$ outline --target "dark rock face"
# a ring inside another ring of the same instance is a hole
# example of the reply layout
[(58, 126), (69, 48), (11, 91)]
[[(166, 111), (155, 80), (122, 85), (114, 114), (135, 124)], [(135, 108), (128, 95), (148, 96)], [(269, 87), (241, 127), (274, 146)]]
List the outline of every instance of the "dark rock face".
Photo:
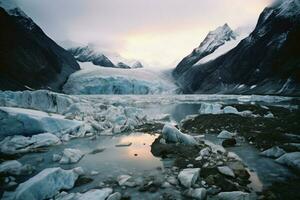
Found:
[(116, 67), (106, 56), (101, 53), (99, 53), (89, 46), (84, 46), (86, 47), (82, 47), (72, 48), (68, 50), (76, 59), (77, 60), (81, 62), (91, 62), (95, 65), (101, 66), (104, 67)]
[(144, 67), (140, 61), (136, 61), (131, 67), (132, 68), (143, 68)]
[(57, 91), (60, 91), (61, 87), (65, 82), (70, 74), (81, 68), (71, 54), (59, 46), (44, 33), (39, 26), (38, 26), (18, 8), (9, 11), (9, 13), (0, 6), (0, 25), (1, 29), (0, 34), (0, 90), (22, 90), (30, 88), (36, 89), (47, 88)]
[(234, 49), (212, 61), (192, 67), (176, 79), (184, 93), (222, 93), (245, 94), (267, 94), (290, 95), (300, 95), (300, 47), (298, 44), (300, 40), (300, 5), (299, 1), (293, 0), (285, 0), (266, 8), (260, 16), (255, 30), (245, 39), (240, 42)]
[(233, 30), (227, 25), (229, 24), (223, 24), (225, 25), (219, 27), (215, 30), (214, 31), (210, 31), (204, 40), (200, 45), (200, 46), (194, 49), (191, 54), (190, 54), (183, 59), (177, 66), (173, 72), (173, 76), (177, 77), (181, 76), (183, 73), (187, 71), (195, 64), (201, 59), (208, 55), (212, 53), (221, 46), (225, 44), (226, 41), (234, 40), (235, 39), (237, 34), (233, 32)]
[(119, 62), (117, 65), (118, 68), (129, 69), (130, 69), (130, 66), (129, 66), (122, 62)]

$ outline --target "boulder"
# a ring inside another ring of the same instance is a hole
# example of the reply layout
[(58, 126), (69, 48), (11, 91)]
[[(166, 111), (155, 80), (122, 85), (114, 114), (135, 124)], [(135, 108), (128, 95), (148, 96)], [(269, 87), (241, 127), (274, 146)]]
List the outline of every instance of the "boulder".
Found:
[(236, 143), (236, 139), (232, 138), (230, 139), (226, 139), (223, 141), (222, 142), (222, 146), (225, 147), (231, 147), (235, 146), (237, 142)]
[(62, 157), (60, 161), (59, 162), (60, 164), (64, 164), (77, 163), (84, 155), (85, 154), (81, 151), (77, 149), (65, 148), (67, 149), (64, 149)]
[(181, 184), (186, 187), (189, 188), (196, 182), (199, 176), (200, 172), (200, 168), (185, 168), (187, 169), (183, 169), (178, 175), (178, 178)]
[(210, 148), (208, 147), (205, 148), (201, 150), (200, 150), (199, 154), (201, 154), (199, 155), (203, 157), (206, 156), (206, 157), (210, 156), (211, 152), (212, 152)]
[(78, 177), (78, 174), (72, 170), (64, 170), (60, 168), (47, 168), (42, 171), (33, 177), (23, 183), (20, 184), (12, 194), (12, 199), (18, 200), (22, 200), (26, 199), (35, 200), (48, 199), (52, 197), (62, 189), (71, 189), (74, 185), (74, 184)]
[(183, 133), (177, 129), (177, 128), (170, 124), (165, 124), (162, 131), (162, 135), (166, 142), (173, 143), (178, 143), (190, 145), (196, 145), (198, 144), (196, 140), (191, 136)]
[(184, 195), (191, 198), (198, 200), (205, 200), (206, 198), (206, 189), (204, 188), (198, 188), (194, 189), (190, 188), (188, 190), (184, 192)]
[(221, 166), (216, 168), (218, 169), (218, 170), (221, 174), (235, 178), (235, 175), (232, 169), (227, 166)]
[(132, 178), (131, 177), (130, 175), (121, 175), (117, 177), (117, 181), (119, 185), (120, 186), (121, 186), (125, 185), (128, 180)]
[(276, 162), (286, 165), (293, 168), (297, 170), (300, 170), (300, 152), (294, 152), (290, 153), (286, 153), (280, 157), (276, 159)]
[(273, 147), (268, 149), (260, 153), (260, 155), (267, 157), (276, 158), (280, 157), (281, 156), (286, 153), (284, 150), (277, 146), (275, 146)]

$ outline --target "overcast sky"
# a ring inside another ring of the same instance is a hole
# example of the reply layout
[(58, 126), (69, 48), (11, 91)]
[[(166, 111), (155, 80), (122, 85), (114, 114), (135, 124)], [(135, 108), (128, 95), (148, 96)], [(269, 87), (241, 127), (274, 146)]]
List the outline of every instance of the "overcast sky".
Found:
[(169, 66), (177, 62), (199, 45), (209, 30), (212, 30), (226, 22), (234, 29), (241, 26), (246, 26), (255, 24), (261, 11), (268, 5), (270, 0), (253, 0), (249, 1), (243, 0), (16, 0), (20, 7), (53, 39), (57, 41), (63, 41), (67, 40), (79, 43), (86, 44), (90, 43), (97, 44), (101, 49), (116, 52), (127, 58), (134, 58), (146, 62), (154, 67), (163, 66)]

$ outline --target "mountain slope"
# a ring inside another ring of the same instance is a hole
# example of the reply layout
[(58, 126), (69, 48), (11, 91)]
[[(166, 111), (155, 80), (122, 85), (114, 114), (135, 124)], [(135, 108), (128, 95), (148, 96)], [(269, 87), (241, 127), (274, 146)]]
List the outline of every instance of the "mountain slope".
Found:
[(65, 50), (59, 46), (52, 40), (20, 9), (13, 4), (13, 1), (6, 1), (0, 0), (0, 25), (1, 29), (0, 34), (0, 90), (22, 90), (30, 88), (36, 89), (45, 88), (50, 88), (54, 90), (59, 91), (69, 75), (80, 68), (73, 56)]
[(264, 10), (260, 16), (254, 31), (245, 39), (240, 42), (234, 49), (212, 61), (194, 66), (188, 70), (177, 79), (177, 82), (185, 93), (225, 93), (248, 94), (270, 94), (293, 95), (300, 95), (300, 89), (299, 85), (300, 79), (300, 46), (298, 44), (300, 40), (300, 3), (296, 0), (286, 0), (284, 1), (279, 1)]
[(124, 68), (124, 69), (137, 68), (142, 68), (143, 66), (139, 61), (126, 59), (122, 58), (121, 56), (116, 53), (114, 53), (106, 51), (99, 51), (97, 46), (96, 46), (92, 44), (84, 46), (80, 45), (69, 45), (68, 51), (79, 61), (82, 62), (90, 62), (95, 65), (103, 67)]
[(104, 54), (96, 52), (94, 49), (89, 46), (84, 46), (86, 47), (81, 47), (71, 48), (67, 50), (77, 59), (75, 60), (77, 60), (81, 62), (91, 62), (95, 65), (106, 67), (116, 67)]
[(214, 31), (210, 31), (204, 40), (200, 45), (200, 46), (196, 48), (178, 64), (173, 73), (175, 77), (179, 77), (181, 75), (195, 64), (200, 60), (206, 56), (212, 53), (221, 46), (225, 44), (227, 41), (231, 41), (236, 39), (237, 35), (228, 25), (229, 24), (223, 24), (225, 25), (219, 27), (215, 30)]

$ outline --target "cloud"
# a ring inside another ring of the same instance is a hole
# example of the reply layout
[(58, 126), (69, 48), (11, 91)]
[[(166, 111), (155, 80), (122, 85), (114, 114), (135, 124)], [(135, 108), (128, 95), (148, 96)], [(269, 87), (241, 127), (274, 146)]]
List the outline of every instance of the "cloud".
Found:
[(226, 22), (234, 28), (247, 24), (255, 23), (261, 10), (268, 4), (270, 0), (254, 0), (250, 1), (240, 0), (131, 0), (45, 0), (16, 0), (21, 8), (39, 24), (48, 35), (57, 41), (70, 40), (81, 43), (95, 43), (107, 50), (115, 51), (126, 57), (134, 57), (141, 60), (158, 65), (168, 65), (174, 61), (178, 61), (198, 45), (205, 36), (207, 32)]

